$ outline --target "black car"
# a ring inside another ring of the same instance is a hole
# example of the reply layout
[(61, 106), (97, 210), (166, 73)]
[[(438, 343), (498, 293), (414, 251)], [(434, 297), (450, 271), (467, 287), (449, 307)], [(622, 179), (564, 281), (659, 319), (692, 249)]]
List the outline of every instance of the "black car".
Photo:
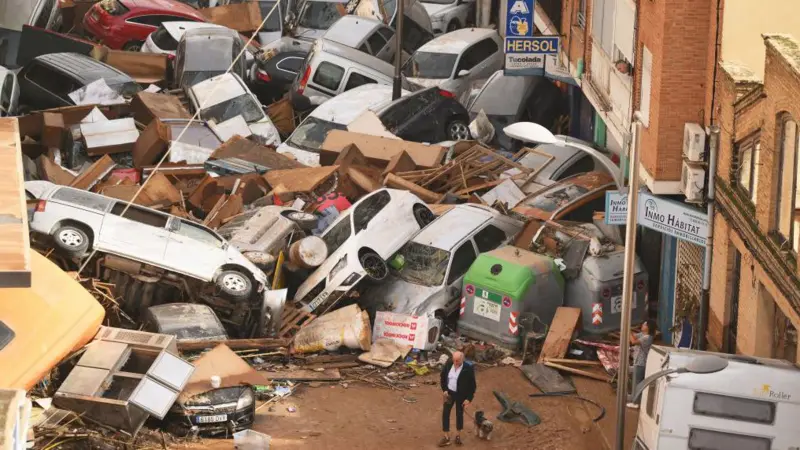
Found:
[(453, 94), (436, 87), (433, 87), (418, 91), (394, 101), (378, 112), (378, 116), (388, 131), (402, 139), (411, 141), (433, 143), (451, 140), (463, 140), (470, 139), (468, 112), (457, 100)]
[(303, 65), (308, 52), (298, 51), (288, 51), (279, 53), (270, 57), (258, 56), (251, 70), (251, 89), (263, 104), (270, 104), (278, 100), (286, 94)]
[(17, 76), (20, 87), (20, 104), (31, 110), (47, 109), (75, 105), (69, 94), (102, 78), (110, 88), (124, 97), (131, 97), (141, 90), (140, 86), (128, 75), (112, 67), (85, 55), (74, 53), (53, 53), (35, 57), (23, 67)]

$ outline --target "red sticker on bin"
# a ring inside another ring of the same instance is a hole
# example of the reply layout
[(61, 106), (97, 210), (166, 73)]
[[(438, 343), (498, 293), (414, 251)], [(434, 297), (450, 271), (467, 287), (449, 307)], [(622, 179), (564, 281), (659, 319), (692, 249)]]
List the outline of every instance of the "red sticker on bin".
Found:
[(465, 288), (466, 293), (469, 295), (474, 295), (475, 291), (475, 287), (473, 285), (469, 284), (467, 284)]
[(503, 302), (503, 306), (507, 308), (511, 307), (512, 301), (510, 297), (506, 296), (504, 296), (502, 302)]

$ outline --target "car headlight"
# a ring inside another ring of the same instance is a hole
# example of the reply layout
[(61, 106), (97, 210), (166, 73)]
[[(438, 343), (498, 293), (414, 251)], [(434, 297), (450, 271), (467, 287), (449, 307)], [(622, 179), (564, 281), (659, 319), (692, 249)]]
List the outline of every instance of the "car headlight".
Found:
[(250, 406), (254, 403), (254, 395), (251, 389), (248, 388), (242, 393), (237, 402), (236, 408), (237, 410), (246, 408)]
[(361, 277), (361, 275), (357, 273), (353, 272), (341, 283), (341, 286), (348, 286), (352, 285), (358, 281)]
[(346, 255), (341, 258), (331, 270), (329, 276), (330, 279), (333, 279), (340, 271), (346, 267), (347, 263), (347, 255)]

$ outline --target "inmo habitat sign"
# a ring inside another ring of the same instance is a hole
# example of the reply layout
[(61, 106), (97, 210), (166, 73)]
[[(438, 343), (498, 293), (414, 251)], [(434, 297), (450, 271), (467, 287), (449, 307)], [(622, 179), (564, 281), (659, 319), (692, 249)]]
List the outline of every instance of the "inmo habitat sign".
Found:
[[(708, 215), (686, 204), (658, 197), (648, 193), (640, 193), (637, 215), (637, 223), (649, 228), (701, 246), (706, 246), (709, 227)], [(625, 225), (628, 207), (628, 194), (617, 191), (607, 191), (606, 196), (606, 204), (605, 223), (613, 225)]]

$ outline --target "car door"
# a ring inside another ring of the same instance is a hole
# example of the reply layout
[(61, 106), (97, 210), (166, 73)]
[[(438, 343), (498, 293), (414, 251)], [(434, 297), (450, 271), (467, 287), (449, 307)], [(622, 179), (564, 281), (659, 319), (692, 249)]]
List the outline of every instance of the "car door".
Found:
[(164, 258), (165, 265), (172, 268), (177, 272), (183, 273), (204, 280), (211, 281), (217, 269), (225, 263), (226, 259), (225, 243), (222, 239), (210, 230), (198, 224), (171, 216), (169, 224), (169, 237)]
[(164, 267), (164, 257), (167, 245), (169, 233), (166, 227), (170, 216), (123, 202), (116, 202), (103, 219), (98, 239), (99, 249), (137, 260), (147, 262), (160, 267)]
[[(464, 276), (472, 264), (477, 258), (477, 253), (471, 239), (466, 239), (452, 254), (446, 280), (447, 303), (448, 305), (460, 295)], [(445, 308), (448, 310), (451, 308)]]
[[(376, 50), (373, 46), (373, 51), (377, 52), (375, 56), (382, 60), (393, 63), (396, 51), (396, 45), (395, 32), (390, 28), (382, 25), (374, 32), (377, 34), (385, 41), (383, 48)], [(372, 46), (372, 42), (370, 42), (370, 46)]]
[(498, 55), (500, 55), (500, 46), (491, 38), (487, 38), (474, 45), (474, 51), (472, 55), (475, 64), (471, 71), (469, 78), (473, 80), (480, 79), (488, 77), (502, 66), (498, 64)]

